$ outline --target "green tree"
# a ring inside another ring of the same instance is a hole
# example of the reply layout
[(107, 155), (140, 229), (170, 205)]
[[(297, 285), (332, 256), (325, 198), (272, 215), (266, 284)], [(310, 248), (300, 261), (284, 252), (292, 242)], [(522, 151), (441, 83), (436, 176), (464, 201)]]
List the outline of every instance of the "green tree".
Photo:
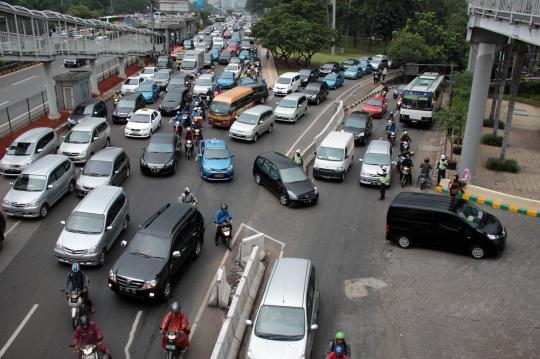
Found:
[(98, 12), (96, 11), (90, 10), (86, 5), (82, 5), (78, 4), (80, 5), (73, 5), (68, 9), (67, 14), (75, 17), (86, 18), (95, 18), (99, 16)]
[(421, 35), (405, 31), (400, 31), (395, 34), (388, 48), (389, 57), (394, 61), (401, 64), (408, 62), (419, 62), (426, 57), (426, 54), (430, 53), (430, 49)]

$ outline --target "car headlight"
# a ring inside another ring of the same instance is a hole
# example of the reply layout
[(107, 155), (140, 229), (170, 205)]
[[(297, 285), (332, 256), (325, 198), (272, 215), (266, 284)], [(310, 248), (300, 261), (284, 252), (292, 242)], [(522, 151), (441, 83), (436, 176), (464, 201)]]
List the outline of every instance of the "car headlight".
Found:
[(254, 359), (254, 356), (252, 351), (251, 348), (248, 348), (247, 354), (247, 358), (250, 359)]
[(359, 133), (358, 135), (362, 137), (365, 136), (365, 133), (363, 132)]
[(125, 127), (125, 131), (131, 131), (131, 128), (127, 126)]
[(495, 240), (499, 238), (499, 235), (495, 234), (487, 234), (488, 238), (492, 240)]
[(336, 171), (341, 172), (343, 171), (343, 167), (336, 167)]
[(231, 166), (233, 165), (229, 166), (225, 169), (228, 171), (232, 171), (233, 170), (233, 166)]
[(78, 156), (83, 157), (87, 156), (86, 155), (86, 150), (82, 151), (78, 154)]
[(131, 112), (126, 116), (129, 118), (135, 113)]
[(109, 272), (109, 278), (112, 282), (116, 282), (116, 275), (113, 271), (112, 268)]
[(157, 286), (158, 280), (156, 279), (152, 279), (154, 280), (146, 281), (142, 287), (142, 289), (148, 289), (155, 288)]
[(7, 205), (11, 202), (6, 198), (4, 198), (3, 200), (3, 204)]
[(314, 191), (317, 195), (318, 191), (318, 189), (315, 185), (314, 187)]
[(26, 204), (27, 207), (34, 207), (38, 206), (39, 202), (40, 201), (34, 200), (36, 201), (33, 201), (29, 203)]
[(55, 250), (62, 251), (63, 251), (63, 247), (60, 241), (57, 241), (55, 245)]
[(211, 169), (211, 168), (205, 165), (202, 166), (205, 171), (210, 171)]
[(172, 159), (164, 165), (166, 166), (164, 167), (169, 167), (173, 165), (174, 163), (174, 159)]
[(96, 246), (95, 246), (91, 247), (91, 248), (87, 250), (87, 254), (96, 254), (98, 251), (98, 247)]
[(287, 192), (288, 196), (292, 199), (297, 199), (296, 193), (295, 195), (291, 190), (287, 190)]

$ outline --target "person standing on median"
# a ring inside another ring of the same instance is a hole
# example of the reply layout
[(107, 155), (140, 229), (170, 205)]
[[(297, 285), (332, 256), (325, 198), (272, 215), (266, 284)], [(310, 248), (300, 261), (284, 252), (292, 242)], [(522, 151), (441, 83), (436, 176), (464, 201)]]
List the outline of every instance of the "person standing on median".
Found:
[(385, 68), (382, 70), (382, 81), (386, 81), (385, 80), (387, 73), (387, 67), (383, 67)]
[(446, 177), (446, 171), (448, 164), (448, 162), (445, 155), (443, 154), (437, 164), (437, 186), (441, 185), (440, 184), (441, 179)]

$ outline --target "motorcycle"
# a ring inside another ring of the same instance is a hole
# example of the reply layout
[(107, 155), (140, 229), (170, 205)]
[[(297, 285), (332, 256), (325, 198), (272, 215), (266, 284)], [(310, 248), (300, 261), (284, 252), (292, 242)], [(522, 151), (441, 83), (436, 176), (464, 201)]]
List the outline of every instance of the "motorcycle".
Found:
[[(67, 304), (70, 309), (71, 319), (73, 329), (76, 329), (79, 324), (81, 315), (87, 312), (86, 305), (82, 297), (81, 291), (77, 290), (71, 290), (69, 294), (67, 294)], [(66, 290), (61, 290), (64, 292)]]
[(195, 128), (195, 141), (196, 147), (199, 147), (200, 143), (201, 142), (203, 138), (202, 137), (202, 133), (200, 128)]
[(173, 130), (177, 137), (177, 138), (181, 138), (182, 132), (183, 132), (183, 128), (181, 123), (179, 120), (175, 120), (173, 123)]
[[(166, 356), (167, 359), (172, 359), (178, 357), (178, 354), (185, 348), (181, 347), (177, 347), (176, 341), (178, 336), (178, 332), (168, 332), (168, 331), (164, 333), (166, 340), (165, 346)], [(182, 335), (187, 335), (184, 333), (182, 333)]]
[(193, 144), (192, 140), (186, 140), (185, 145), (185, 149), (186, 155), (188, 159), (191, 159), (191, 157), (193, 153)]
[(401, 168), (401, 186), (402, 188), (406, 186), (408, 184), (412, 184), (412, 180), (411, 167), (407, 165), (403, 165)]
[(396, 139), (396, 133), (393, 131), (392, 131), (388, 133), (388, 140), (391, 144), (392, 148), (394, 144)]
[(199, 124), (197, 125), (202, 126), (202, 124), (204, 117), (203, 109), (199, 107), (195, 107), (193, 112), (192, 115), (193, 122)]
[(400, 146), (400, 150), (401, 152), (405, 152), (409, 151), (410, 147), (409, 143), (408, 141), (405, 141), (401, 142)]
[(223, 240), (224, 244), (226, 245), (229, 250), (231, 250), (232, 246), (232, 225), (230, 222), (226, 222), (219, 225), (220, 235), (220, 236)]
[(418, 177), (418, 181), (420, 188), (420, 189), (431, 188), (432, 186), (432, 182), (430, 176), (429, 178), (429, 174), (425, 174), (423, 173)]
[[(86, 344), (88, 345), (80, 346), (77, 351), (79, 359), (111, 359), (110, 355), (106, 353), (104, 354), (100, 352), (97, 350), (97, 346), (94, 344)], [(70, 345), (71, 348), (74, 345)]]

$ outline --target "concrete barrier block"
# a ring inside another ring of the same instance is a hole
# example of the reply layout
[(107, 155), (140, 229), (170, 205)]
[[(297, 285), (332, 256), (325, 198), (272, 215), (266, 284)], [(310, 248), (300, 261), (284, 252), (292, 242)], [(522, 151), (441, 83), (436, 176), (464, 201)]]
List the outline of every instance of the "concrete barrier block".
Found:
[(245, 266), (245, 262), (248, 260), (252, 253), (252, 249), (257, 245), (260, 250), (264, 251), (264, 234), (259, 233), (252, 236), (243, 239), (240, 244), (238, 259), (241, 263), (242, 266)]
[(226, 274), (225, 269), (223, 266), (218, 269), (214, 278), (214, 285), (211, 291), (208, 302), (208, 306), (215, 307), (226, 308), (228, 304), (231, 291), (231, 286), (226, 280)]

